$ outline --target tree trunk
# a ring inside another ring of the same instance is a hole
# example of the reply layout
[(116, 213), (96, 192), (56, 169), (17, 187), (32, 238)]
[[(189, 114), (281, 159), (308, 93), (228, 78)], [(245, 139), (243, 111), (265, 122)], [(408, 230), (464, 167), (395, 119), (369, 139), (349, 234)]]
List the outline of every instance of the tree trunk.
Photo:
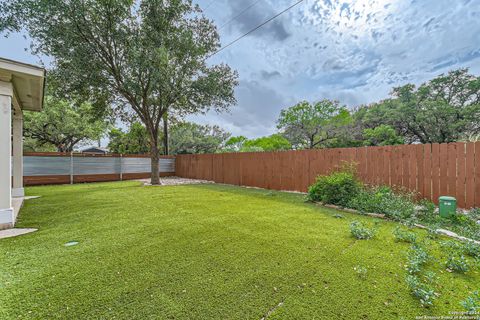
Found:
[(154, 185), (158, 185), (160, 184), (159, 175), (159, 154), (158, 150), (157, 139), (154, 139), (156, 140), (151, 142), (151, 184)]
[(164, 155), (169, 155), (169, 151), (168, 136), (168, 114), (166, 111), (163, 116), (163, 137), (164, 151)]

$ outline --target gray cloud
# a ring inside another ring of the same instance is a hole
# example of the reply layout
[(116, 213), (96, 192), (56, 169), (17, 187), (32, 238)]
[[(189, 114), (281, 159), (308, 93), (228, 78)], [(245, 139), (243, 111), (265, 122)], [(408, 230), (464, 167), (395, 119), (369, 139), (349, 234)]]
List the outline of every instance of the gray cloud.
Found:
[(276, 71), (269, 72), (265, 70), (261, 70), (260, 75), (263, 80), (268, 80), (266, 81), (276, 78), (281, 77), (281, 76), (280, 72)]
[[(230, 24), (231, 28), (235, 28), (243, 33), (249, 31), (258, 25), (262, 23), (275, 14), (277, 12), (267, 3), (262, 3), (261, 5), (253, 7), (237, 18)], [(292, 35), (287, 31), (283, 18), (277, 18), (271, 22), (256, 31), (252, 36), (261, 37), (269, 37), (279, 41), (283, 41)], [(239, 12), (241, 12), (253, 2), (249, 3), (243, 1), (233, 0), (228, 1), (231, 12), (230, 18), (234, 18)]]
[(195, 116), (191, 118), (195, 120), (204, 123), (215, 123), (231, 131), (234, 135), (257, 136), (265, 135), (267, 129), (270, 135), (276, 130), (275, 126), (275, 122), (279, 116), (280, 110), (288, 106), (293, 103), (294, 99), (285, 97), (275, 90), (269, 88), (256, 81), (241, 81), (236, 90), (237, 104), (229, 113), (218, 114), (211, 112), (204, 116)]
[[(409, 83), (419, 84), (449, 70), (468, 66), (473, 73), (480, 74), (480, 44), (478, 36), (480, 32), (480, 1), (458, 0), (453, 6), (451, 0), (321, 0), (317, 1), (306, 1), (285, 14), (274, 23), (268, 25), (213, 58), (212, 63), (225, 62), (240, 72), (241, 84), (236, 93), (239, 104), (233, 108), (231, 115), (210, 115), (202, 121), (212, 121), (239, 133), (255, 136), (271, 134), (275, 129), (275, 121), (281, 108), (291, 105), (300, 100), (335, 99), (351, 107), (387, 98), (393, 87)], [(292, 3), (288, 0), (262, 0), (257, 5), (221, 31), (222, 40), (226, 43)], [(255, 0), (247, 2), (230, 0), (215, 9), (210, 15), (221, 24), (237, 14)]]

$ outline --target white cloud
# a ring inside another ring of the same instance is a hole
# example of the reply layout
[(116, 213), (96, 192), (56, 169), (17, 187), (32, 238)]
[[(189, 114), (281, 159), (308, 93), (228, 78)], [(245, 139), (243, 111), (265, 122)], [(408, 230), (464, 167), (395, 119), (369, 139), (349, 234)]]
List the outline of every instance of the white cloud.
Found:
[[(371, 102), (387, 97), (392, 87), (410, 82), (418, 84), (448, 70), (461, 67), (470, 67), (472, 72), (480, 74), (480, 1), (472, 0), (455, 1), (447, 0), (331, 0), (317, 1), (307, 0), (281, 17), (282, 26), (290, 36), (283, 39), (273, 39), (267, 32), (247, 37), (213, 58), (212, 62), (224, 61), (239, 70), (242, 82), (258, 83), (279, 95), (266, 110), (252, 109), (244, 104), (244, 98), (239, 99), (240, 103), (235, 109), (236, 118), (222, 117), (225, 126), (234, 124), (235, 132), (263, 135), (271, 134), (274, 123), (280, 109), (299, 100), (328, 98), (337, 99), (350, 106)], [(225, 43), (239, 35), (239, 30), (246, 30), (250, 20), (246, 17), (236, 28), (234, 23), (220, 32)], [(234, 5), (225, 4), (221, 9), (210, 12), (212, 19), (221, 19), (227, 15), (231, 16), (247, 3), (236, 1)], [(292, 1), (282, 1), (265, 0), (251, 10), (272, 12), (274, 6), (276, 12), (290, 5)], [(242, 90), (237, 90), (237, 95), (246, 95)], [(264, 74), (276, 74), (269, 78)], [(249, 94), (259, 94), (253, 90)], [(267, 109), (272, 115), (265, 114)]]
[[(236, 135), (241, 134), (253, 137), (272, 134), (275, 129), (275, 121), (281, 109), (305, 99), (312, 100), (325, 98), (336, 99), (350, 106), (371, 102), (387, 97), (392, 87), (410, 82), (417, 84), (454, 68), (467, 67), (475, 74), (480, 75), (480, 0), (306, 0), (276, 20), (210, 59), (211, 63), (225, 62), (240, 72), (240, 85), (236, 91), (238, 103), (229, 114), (209, 113), (205, 116), (190, 117), (202, 123), (218, 124)], [(220, 30), (221, 38), (224, 45), (255, 26), (260, 22), (292, 4), (292, 0), (261, 0), (243, 15)], [(256, 0), (243, 1), (230, 0), (213, 2), (206, 12), (220, 27)], [(37, 58), (24, 58), (23, 48), (29, 43), (17, 37), (13, 39), (1, 39), (0, 55), (35, 63)], [(197, 0), (204, 7), (212, 0)]]

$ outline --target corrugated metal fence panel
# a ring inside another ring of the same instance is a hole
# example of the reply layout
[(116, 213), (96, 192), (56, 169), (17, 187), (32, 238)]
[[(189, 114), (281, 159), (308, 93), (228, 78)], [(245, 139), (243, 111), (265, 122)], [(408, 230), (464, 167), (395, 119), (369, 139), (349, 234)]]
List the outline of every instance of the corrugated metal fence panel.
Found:
[(175, 159), (173, 158), (161, 158), (159, 161), (159, 171), (162, 172), (175, 172)]
[(31, 156), (26, 156), (23, 158), (24, 172), (24, 176), (33, 176), (56, 175), (70, 175), (70, 157), (53, 157)]
[[(73, 158), (73, 175), (106, 174), (133, 173), (146, 173), (150, 172), (150, 159), (143, 157), (136, 158), (134, 157), (103, 157), (99, 156), (91, 157), (85, 156), (79, 157), (75, 156), (72, 158), (68, 156), (32, 156), (28, 155), (23, 157), (24, 172), (24, 176), (42, 176), (67, 175), (71, 175), (71, 162)], [(175, 172), (175, 158), (161, 158), (159, 161), (159, 172)]]
[(120, 173), (120, 164), (121, 158), (117, 158), (111, 157), (112, 158), (102, 157), (73, 157), (73, 174), (76, 175), (101, 174), (116, 174)]
[(122, 165), (122, 169), (123, 173), (139, 173), (150, 172), (151, 165), (149, 164), (151, 163), (149, 158), (123, 158)]

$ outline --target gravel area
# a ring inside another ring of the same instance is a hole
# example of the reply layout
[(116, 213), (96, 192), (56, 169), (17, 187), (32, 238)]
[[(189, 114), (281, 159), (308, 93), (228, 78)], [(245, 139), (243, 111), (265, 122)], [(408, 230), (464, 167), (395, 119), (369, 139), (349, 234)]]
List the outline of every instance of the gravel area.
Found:
[[(160, 177), (160, 184), (161, 186), (172, 185), (177, 185), (196, 184), (200, 184), (215, 183), (212, 181), (196, 179), (191, 179), (178, 177), (172, 176), (174, 177)], [(144, 185), (151, 185), (151, 179), (147, 178), (149, 179), (142, 179), (138, 181), (142, 181)]]

